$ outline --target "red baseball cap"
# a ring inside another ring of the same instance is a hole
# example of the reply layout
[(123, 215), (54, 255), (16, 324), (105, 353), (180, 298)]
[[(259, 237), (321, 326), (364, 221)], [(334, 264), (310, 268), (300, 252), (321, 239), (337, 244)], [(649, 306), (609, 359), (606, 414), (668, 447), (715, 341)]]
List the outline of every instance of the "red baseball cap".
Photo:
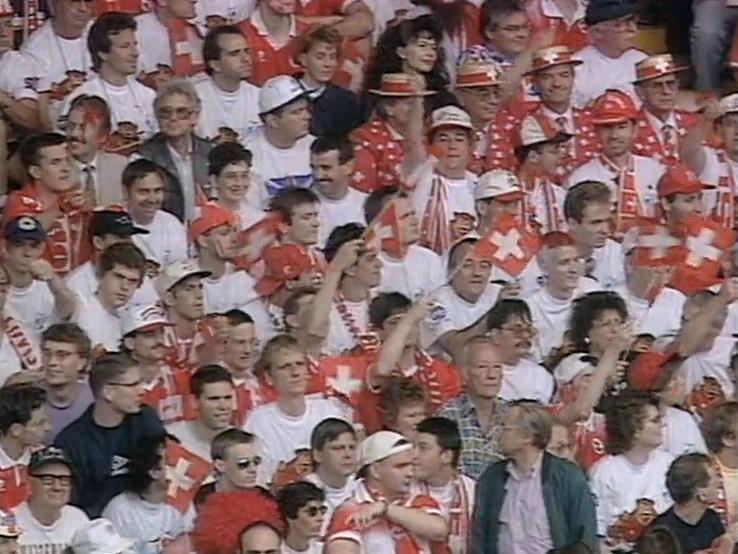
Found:
[(213, 229), (223, 225), (236, 226), (236, 216), (232, 211), (213, 202), (208, 202), (203, 205), (198, 207), (199, 213), (190, 223), (189, 228), (191, 238), (194, 242), (203, 234)]
[(605, 125), (621, 123), (637, 119), (638, 113), (637, 109), (631, 97), (627, 94), (619, 90), (610, 89), (596, 99), (593, 106), (593, 123), (596, 125)]
[(267, 297), (277, 291), (288, 281), (298, 279), (302, 273), (311, 269), (314, 264), (312, 259), (302, 247), (292, 244), (276, 245), (267, 247), (264, 252), (262, 258), (264, 262), (264, 274), (255, 286), (255, 290), (260, 296)]
[(662, 198), (677, 194), (691, 194), (699, 192), (706, 188), (695, 174), (684, 165), (679, 162), (669, 166), (658, 182), (657, 187), (657, 195)]

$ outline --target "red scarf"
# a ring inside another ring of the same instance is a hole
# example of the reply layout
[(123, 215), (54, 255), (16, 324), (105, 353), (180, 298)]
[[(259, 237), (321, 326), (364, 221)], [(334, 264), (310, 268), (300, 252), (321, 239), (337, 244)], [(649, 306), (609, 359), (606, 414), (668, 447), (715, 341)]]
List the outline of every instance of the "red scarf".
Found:
[(167, 25), (173, 65), (172, 69), (176, 76), (187, 77), (196, 73), (196, 66), (192, 56), (192, 48), (191, 37), (192, 27), (185, 19), (172, 17)]
[(446, 187), (441, 178), (435, 171), (432, 178), (431, 191), (423, 216), (421, 231), (421, 244), (441, 255), (445, 254), (450, 248), (451, 236), (447, 212), (447, 204), (448, 200)]
[(339, 290), (336, 294), (336, 309), (344, 325), (356, 343), (356, 346), (360, 347), (362, 351), (369, 352), (376, 352), (379, 346), (379, 340), (377, 334), (372, 332), (368, 329), (364, 330), (360, 329), (353, 315), (346, 305), (345, 300), (342, 293)]
[[(471, 516), (469, 492), (458, 474), (452, 480), (453, 492), (453, 496), (449, 510), (449, 526), (448, 543), (453, 540), (462, 541), (462, 546), (466, 544), (469, 531), (469, 527)], [(420, 483), (420, 487), (424, 495), (431, 496), (429, 489), (426, 483)], [(464, 548), (448, 549), (455, 551), (466, 551), (465, 547)]]
[(717, 203), (713, 217), (719, 223), (729, 229), (733, 229), (735, 224), (735, 211), (734, 200), (736, 193), (735, 179), (732, 166), (726, 155), (724, 150), (716, 150), (718, 161), (725, 166), (726, 175), (719, 177), (719, 187), (717, 191)]
[(5, 315), (3, 321), (4, 331), (22, 364), (25, 369), (38, 372), (41, 368), (41, 361), (35, 350), (34, 346), (27, 336), (24, 329), (16, 319), (9, 315)]
[(619, 168), (603, 155), (600, 155), (600, 160), (603, 165), (618, 175), (617, 181), (618, 191), (618, 195), (615, 210), (615, 220), (616, 234), (621, 237), (635, 221), (639, 214), (640, 209), (640, 199), (636, 188), (634, 160), (631, 155), (625, 168)]

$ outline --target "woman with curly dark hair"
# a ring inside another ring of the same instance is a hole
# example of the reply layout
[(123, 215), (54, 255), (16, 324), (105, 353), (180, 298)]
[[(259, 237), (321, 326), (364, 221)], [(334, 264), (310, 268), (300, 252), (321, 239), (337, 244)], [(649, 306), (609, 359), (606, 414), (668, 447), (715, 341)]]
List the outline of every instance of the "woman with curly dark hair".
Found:
[(598, 534), (604, 537), (611, 549), (631, 546), (624, 530), (636, 522), (649, 522), (673, 503), (666, 485), (666, 478), (673, 456), (661, 449), (663, 422), (657, 399), (647, 394), (631, 391), (626, 391), (613, 399), (605, 416), (607, 438), (606, 447), (610, 455), (599, 462), (590, 470), (591, 485), (597, 501)]

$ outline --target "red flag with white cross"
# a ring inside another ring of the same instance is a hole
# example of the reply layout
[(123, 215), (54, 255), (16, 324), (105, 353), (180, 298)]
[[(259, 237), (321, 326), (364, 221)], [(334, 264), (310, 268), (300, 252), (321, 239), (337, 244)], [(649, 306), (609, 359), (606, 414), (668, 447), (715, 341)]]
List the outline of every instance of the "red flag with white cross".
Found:
[(391, 200), (385, 207), (377, 218), (373, 221), (366, 234), (365, 241), (368, 247), (383, 251), (396, 258), (404, 258), (406, 251), (406, 247), (403, 240), (400, 223), (395, 202)]
[(502, 269), (513, 277), (520, 275), (540, 249), (540, 235), (525, 230), (517, 218), (511, 215), (504, 215), (497, 222), (493, 229), (475, 245), (475, 255), (491, 260), (494, 265)]
[(681, 263), (684, 258), (684, 251), (681, 239), (673, 235), (667, 226), (651, 219), (639, 219), (635, 225), (628, 230), (623, 240), (624, 249), (631, 252), (633, 264), (640, 267), (659, 267), (674, 266)]
[(276, 214), (272, 214), (263, 219), (240, 233), (237, 240), (237, 256), (233, 262), (240, 268), (248, 270), (256, 263), (262, 259), (262, 254), (266, 247), (276, 242), (281, 234), (281, 230), (283, 219), (281, 215)]
[(182, 513), (186, 513), (201, 485), (207, 477), (211, 475), (213, 470), (213, 464), (191, 452), (175, 441), (167, 440), (165, 450), (165, 471), (168, 485), (166, 502)]
[(340, 356), (320, 359), (320, 370), (325, 379), (325, 383), (328, 394), (340, 397), (346, 400), (355, 408), (359, 406), (361, 394), (365, 388), (367, 370), (370, 365), (367, 356)]

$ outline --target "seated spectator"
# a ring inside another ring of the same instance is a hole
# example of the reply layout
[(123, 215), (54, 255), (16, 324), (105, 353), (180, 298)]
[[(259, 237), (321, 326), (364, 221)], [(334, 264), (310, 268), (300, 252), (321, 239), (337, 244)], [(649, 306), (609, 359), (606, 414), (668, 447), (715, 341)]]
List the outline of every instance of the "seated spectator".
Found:
[[(202, 101), (202, 107), (197, 132), (201, 136), (217, 143), (225, 142), (227, 131), (232, 132), (236, 141), (242, 141), (251, 130), (261, 125), (258, 110), (259, 88), (249, 81), (253, 74), (254, 64), (251, 53), (251, 48), (243, 34), (236, 25), (223, 25), (209, 31), (203, 44), (203, 59), (208, 77), (197, 82), (195, 88)], [(196, 3), (199, 8), (202, 3)]]
[(281, 552), (298, 552), (308, 554), (322, 554), (323, 546), (320, 540), (328, 508), (325, 502), (325, 493), (313, 483), (298, 481), (282, 488), (277, 495), (277, 500), (283, 517), (287, 523), (287, 527)]
[(258, 486), (259, 482), (259, 471), (262, 461), (261, 451), (256, 436), (239, 429), (231, 428), (220, 432), (213, 439), (210, 452), (215, 468), (215, 480), (200, 487), (194, 499), (194, 504), (197, 509), (202, 505), (211, 493), (227, 493), (248, 490)]
[(75, 532), (86, 524), (89, 520), (86, 514), (79, 508), (69, 505), (74, 478), (73, 474), (74, 468), (62, 449), (54, 447), (47, 447), (32, 454), (29, 466), (29, 482), (30, 494), (27, 501), (18, 506), (14, 510), (19, 525), (23, 531), (19, 543), (23, 552), (61, 552), (69, 545)]
[(44, 405), (46, 396), (42, 388), (30, 385), (11, 385), (0, 388), (0, 479), (4, 484), (4, 491), (0, 498), (0, 510), (11, 510), (24, 501), (28, 495), (27, 470), (31, 456), (31, 449), (42, 443), (43, 436), (50, 429)]
[(84, 95), (97, 96), (105, 100), (110, 110), (113, 131), (123, 135), (124, 124), (133, 126), (133, 142), (127, 146), (137, 146), (141, 140), (152, 136), (158, 130), (153, 111), (154, 91), (137, 80), (139, 53), (136, 21), (131, 15), (118, 12), (109, 12), (100, 16), (89, 29), (87, 45), (96, 75), (87, 81), (66, 98), (58, 124), (64, 123), (68, 117), (70, 104), (77, 96)]
[[(630, 514), (645, 509), (650, 513), (661, 513), (671, 506), (672, 499), (666, 486), (666, 474), (674, 456), (658, 448), (662, 445), (662, 417), (655, 400), (641, 393), (630, 393), (617, 396), (606, 412), (606, 445), (609, 455), (598, 462), (590, 469), (590, 477), (597, 504), (597, 534), (612, 547), (627, 545), (629, 541), (619, 533), (617, 523)], [(644, 508), (643, 501), (650, 507)], [(629, 483), (623, 488), (622, 483)]]
[(475, 481), (469, 477), (458, 472), (458, 464), (461, 453), (462, 445), (458, 427), (456, 423), (446, 418), (438, 417), (430, 417), (418, 423), (415, 441), (417, 454), (416, 469), (411, 490), (418, 494), (422, 493), (430, 495), (441, 508), (443, 515), (449, 523), (448, 547), (451, 554), (461, 554), (468, 551), (467, 544), (475, 497)]
[(137, 234), (132, 237), (134, 242), (144, 253), (147, 260), (155, 260), (160, 266), (165, 267), (173, 263), (183, 261), (187, 258), (187, 233), (183, 224), (171, 213), (163, 210), (166, 176), (163, 170), (155, 163), (145, 159), (138, 159), (128, 164), (122, 174), (123, 193), (128, 211), (135, 226), (148, 231), (148, 234)]
[(355, 93), (330, 83), (338, 69), (343, 39), (335, 27), (320, 25), (308, 31), (301, 39), (296, 58), (303, 71), (299, 80), (304, 89), (308, 92), (312, 108), (311, 133), (316, 136), (328, 135), (345, 136), (362, 123), (362, 115), (358, 100)]
[(64, 129), (70, 153), (79, 171), (79, 179), (84, 189), (89, 207), (109, 205), (122, 202), (121, 175), (127, 163), (126, 158), (122, 155), (105, 151), (103, 147), (113, 129), (110, 108), (101, 96), (79, 95), (71, 102)]
[[(265, 181), (264, 186), (259, 188), (253, 187), (249, 192), (249, 200), (254, 206), (265, 207), (269, 198), (288, 186), (307, 188), (311, 183), (309, 148), (315, 137), (309, 133), (311, 117), (307, 94), (297, 80), (285, 74), (270, 78), (264, 85), (259, 94), (259, 116), (263, 122), (262, 126), (251, 131), (244, 140), (244, 145), (253, 155), (253, 169)], [(268, 3), (262, 2), (260, 6)]]
[(216, 202), (221, 206), (232, 211), (236, 217), (238, 229), (243, 230), (248, 228), (255, 224), (267, 215), (260, 207), (250, 204), (247, 198), (251, 187), (260, 185), (252, 171), (252, 153), (236, 143), (226, 143), (215, 146), (210, 152), (208, 158), (208, 168), (211, 186), (216, 194)]
[(490, 462), (496, 462), (502, 458), (499, 441), (503, 418), (506, 411), (506, 404), (498, 397), (503, 377), (503, 365), (501, 355), (486, 336), (477, 336), (467, 341), (464, 345), (458, 364), (464, 389), (460, 396), (437, 411), (435, 415), (447, 418), (455, 422), (459, 430), (462, 444), (459, 466), (461, 472), (477, 480)]
[(503, 377), (499, 397), (506, 402), (521, 399), (529, 399), (538, 401), (545, 405), (550, 403), (554, 388), (554, 381), (551, 374), (542, 366), (528, 360), (536, 335), (536, 328), (532, 322), (531, 313), (525, 301), (518, 299), (505, 299), (497, 302), (487, 315), (490, 337), (503, 361)]
[(579, 468), (569, 461), (560, 459), (545, 452), (551, 436), (551, 418), (539, 404), (528, 401), (518, 401), (512, 403), (506, 414), (501, 441), (502, 451), (510, 458), (489, 466), (477, 483), (475, 509), (471, 527), (470, 543), (472, 551), (483, 553), (510, 552), (535, 540), (536, 552), (547, 552), (553, 548), (561, 548), (580, 540), (594, 553), (598, 547), (594, 499), (585, 476)]
[(720, 517), (723, 524), (726, 528), (731, 527), (738, 517), (738, 441), (733, 440), (736, 422), (738, 418), (738, 402), (728, 401), (709, 410), (702, 421), (700, 427), (712, 461), (722, 483), (720, 490), (720, 497), (725, 499), (713, 506)]
[(80, 298), (80, 307), (75, 315), (75, 321), (88, 335), (94, 348), (101, 347), (110, 352), (117, 352), (121, 338), (121, 310), (131, 299), (143, 281), (145, 274), (145, 258), (139, 249), (131, 243), (125, 242), (112, 245), (102, 252), (96, 267), (100, 285), (92, 296)]
[(51, 444), (62, 429), (80, 417), (94, 401), (91, 389), (85, 380), (92, 353), (90, 339), (80, 327), (72, 323), (62, 323), (49, 326), (42, 334), (41, 343), (41, 356), (46, 397), (45, 407), (50, 427), (44, 438), (44, 444)]
[(315, 264), (321, 265), (322, 258), (316, 250), (316, 246), (320, 239), (320, 201), (312, 190), (295, 186), (289, 186), (277, 192), (268, 204), (268, 211), (281, 217), (283, 224), (280, 240), (282, 244), (293, 244), (301, 247), (313, 260)]
[(313, 483), (323, 491), (328, 509), (320, 536), (324, 536), (333, 514), (338, 507), (345, 501), (352, 496), (356, 483), (355, 475), (357, 468), (357, 438), (355, 429), (346, 420), (335, 418), (326, 418), (315, 427), (311, 436), (311, 448), (314, 471), (303, 478), (304, 480)]
[(48, 235), (39, 220), (30, 216), (21, 216), (6, 222), (3, 228), (4, 250), (2, 254), (2, 261), (10, 281), (10, 287), (7, 294), (5, 308), (9, 313), (13, 314), (28, 331), (33, 345), (37, 347), (42, 332), (48, 325), (70, 318), (78, 308), (78, 299), (54, 270), (52, 264), (42, 258), (47, 242)]
[(88, 522), (76, 531), (68, 548), (69, 554), (89, 554), (100, 550), (104, 550), (113, 554), (125, 554), (130, 552), (135, 542), (135, 540), (122, 537), (118, 534), (113, 525), (109, 520), (102, 518), (96, 518)]
[(428, 413), (426, 389), (413, 378), (398, 376), (391, 376), (384, 381), (379, 391), (377, 403), (377, 408), (383, 428), (397, 433), (414, 442), (416, 436), (418, 423), (427, 417)]
[(232, 417), (234, 401), (234, 390), (233, 381), (229, 373), (222, 367), (215, 365), (209, 365), (198, 368), (192, 375), (190, 381), (190, 388), (194, 400), (197, 417), (189, 420), (181, 420), (167, 425), (167, 431), (176, 437), (186, 449), (206, 460), (211, 460), (212, 442), (215, 437), (222, 432), (232, 427)]
[(203, 195), (208, 182), (207, 161), (211, 147), (210, 143), (197, 136), (194, 131), (197, 124), (201, 107), (201, 100), (192, 84), (188, 81), (177, 79), (167, 83), (159, 89), (153, 102), (154, 109), (161, 131), (141, 145), (139, 152), (141, 156), (154, 162), (162, 168), (166, 177), (164, 194), (163, 209), (173, 214), (183, 221), (189, 221), (193, 218), (198, 198)]
[(458, 59), (459, 64), (469, 60), (478, 60), (486, 62), (494, 62), (507, 69), (515, 65), (519, 55), (523, 53), (528, 45), (531, 34), (532, 25), (523, 4), (515, 0), (493, 1), (488, 0), (483, 3), (480, 15), (480, 28), (483, 32), (485, 44), (473, 46), (461, 53)]
[(691, 554), (696, 551), (710, 549), (719, 539), (729, 540), (725, 535), (726, 531), (717, 514), (711, 507), (719, 498), (719, 478), (709, 458), (703, 454), (695, 453), (680, 456), (673, 461), (666, 476), (666, 486), (675, 504), (653, 521), (652, 527), (666, 527), (677, 537), (683, 554)]
[(153, 410), (141, 404), (142, 386), (140, 374), (133, 361), (121, 354), (106, 354), (95, 361), (92, 366), (89, 379), (95, 402), (82, 416), (62, 431), (55, 440), (55, 445), (65, 450), (75, 469), (75, 476), (78, 480), (74, 493), (74, 504), (81, 508), (91, 517), (98, 517), (109, 501), (129, 486), (130, 475), (128, 469), (134, 447), (139, 444), (143, 437), (163, 435), (163, 426)]
[[(385, 545), (396, 550), (403, 542), (404, 537), (409, 537), (420, 551), (430, 551), (431, 544), (445, 542), (449, 529), (436, 502), (426, 495), (410, 495), (410, 483), (413, 472), (413, 444), (399, 434), (389, 431), (380, 431), (366, 438), (361, 447), (360, 464), (363, 477), (359, 482), (352, 497), (337, 509), (330, 524), (325, 549), (325, 554), (357, 554), (375, 545)], [(360, 517), (374, 524), (363, 527), (352, 525), (353, 517)], [(391, 532), (396, 527), (402, 528), (402, 534)]]
[(186, 516), (166, 501), (170, 481), (166, 474), (164, 458), (165, 440), (163, 436), (146, 437), (132, 448), (129, 466), (129, 483), (126, 489), (110, 501), (103, 511), (102, 516), (110, 521), (121, 536), (135, 541), (133, 549), (140, 554), (162, 549), (167, 544), (180, 539), (183, 534), (191, 530), (191, 521), (187, 521)]

